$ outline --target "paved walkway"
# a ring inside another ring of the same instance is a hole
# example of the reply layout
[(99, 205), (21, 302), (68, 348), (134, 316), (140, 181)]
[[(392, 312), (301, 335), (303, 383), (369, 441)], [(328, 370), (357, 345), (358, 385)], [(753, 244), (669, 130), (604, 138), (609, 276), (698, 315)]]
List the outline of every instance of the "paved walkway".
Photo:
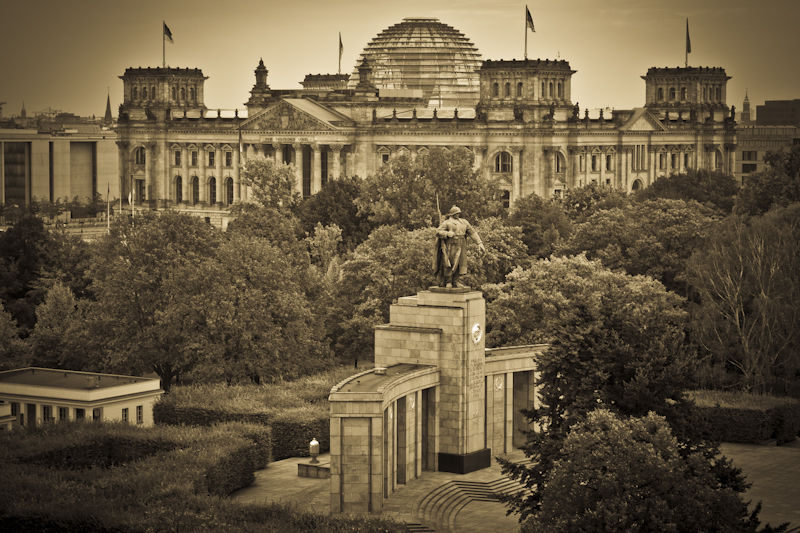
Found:
[[(721, 451), (741, 469), (753, 485), (745, 495), (745, 500), (751, 500), (751, 507), (762, 500), (761, 524), (768, 522), (774, 526), (784, 522), (791, 522), (790, 531), (800, 531), (800, 439), (793, 444), (779, 447), (724, 443)], [(273, 463), (256, 473), (256, 480), (252, 485), (233, 493), (230, 497), (253, 503), (277, 501), (288, 502), (309, 510), (326, 514), (330, 512), (329, 480), (297, 477), (297, 463), (308, 462), (310, 458), (292, 458)], [(466, 481), (490, 481), (501, 477), (500, 467), (495, 463), (492, 467), (465, 475), (436, 472), (424, 472), (422, 477), (402, 486), (385, 501), (383, 515), (403, 522), (418, 523), (422, 520), (417, 516), (422, 499), (448, 481), (455, 479)], [(517, 516), (505, 516), (505, 506), (498, 502), (472, 501), (459, 510), (450, 524), (450, 529), (459, 533), (510, 533), (519, 531)], [(319, 456), (320, 463), (329, 463), (329, 454)], [(511, 459), (523, 459), (522, 452), (516, 452)], [(438, 526), (437, 531), (447, 531), (447, 527)]]

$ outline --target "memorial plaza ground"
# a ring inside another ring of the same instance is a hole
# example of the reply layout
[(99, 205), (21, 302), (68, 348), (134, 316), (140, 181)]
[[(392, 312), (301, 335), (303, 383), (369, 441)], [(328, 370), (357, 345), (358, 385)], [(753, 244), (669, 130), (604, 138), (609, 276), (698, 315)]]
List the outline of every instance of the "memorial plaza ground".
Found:
[[(499, 467), (496, 463), (490, 467), (464, 475), (444, 472), (424, 472), (422, 476), (400, 486), (387, 499), (383, 506), (382, 515), (413, 525), (412, 531), (428, 531), (465, 533), (514, 532), (519, 530), (518, 518), (505, 515), (505, 506), (487, 497), (492, 492), (514, 490), (514, 485), (502, 476)], [(800, 441), (778, 447), (728, 443), (722, 444), (722, 452), (741, 468), (753, 486), (744, 496), (753, 505), (762, 500), (761, 524), (769, 523), (775, 525), (789, 521), (791, 533), (800, 531)], [(292, 458), (270, 464), (267, 468), (257, 472), (254, 484), (236, 492), (231, 496), (241, 501), (254, 503), (277, 501), (292, 503), (299, 508), (326, 514), (330, 512), (330, 480), (298, 477), (298, 463), (308, 463), (310, 458)], [(506, 456), (516, 461), (526, 460), (520, 450)], [(329, 461), (329, 454), (318, 458), (323, 465)]]

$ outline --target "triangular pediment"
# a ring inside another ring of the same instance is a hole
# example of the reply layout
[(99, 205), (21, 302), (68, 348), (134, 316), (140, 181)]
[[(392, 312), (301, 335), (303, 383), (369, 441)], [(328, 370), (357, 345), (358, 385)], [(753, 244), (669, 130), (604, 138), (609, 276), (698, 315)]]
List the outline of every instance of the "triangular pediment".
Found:
[(310, 100), (304, 99), (284, 99), (259, 113), (242, 124), (242, 131), (337, 131), (342, 122), (351, 123), (351, 119), (337, 112)]
[(627, 123), (620, 127), (620, 131), (631, 131), (644, 132), (665, 131), (668, 129), (645, 108), (640, 108), (636, 110)]

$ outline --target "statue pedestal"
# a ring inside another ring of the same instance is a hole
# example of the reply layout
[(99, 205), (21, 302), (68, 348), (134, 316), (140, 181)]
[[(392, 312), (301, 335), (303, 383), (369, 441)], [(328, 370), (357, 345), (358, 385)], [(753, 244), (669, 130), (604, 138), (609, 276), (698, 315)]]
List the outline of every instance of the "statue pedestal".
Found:
[(438, 470), (465, 473), (490, 466), (490, 450), (485, 447), (485, 355), (484, 342), (485, 320), (485, 301), (480, 292), (465, 288), (431, 288), (414, 296), (401, 298), (390, 309), (390, 324), (375, 327), (375, 367), (387, 367), (402, 363), (438, 366), (440, 373), (440, 391), (436, 409), (438, 421)]

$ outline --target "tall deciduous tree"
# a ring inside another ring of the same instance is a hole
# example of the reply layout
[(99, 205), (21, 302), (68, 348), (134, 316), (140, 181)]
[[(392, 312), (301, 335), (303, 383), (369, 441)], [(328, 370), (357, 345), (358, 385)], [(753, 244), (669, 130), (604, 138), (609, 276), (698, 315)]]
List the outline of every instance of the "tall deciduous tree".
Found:
[(785, 207), (794, 202), (800, 202), (800, 145), (795, 145), (788, 151), (768, 151), (764, 158), (767, 168), (761, 172), (749, 174), (745, 176), (735, 204), (734, 212), (740, 215), (750, 216), (765, 213), (773, 206)]
[(563, 241), (567, 240), (572, 232), (572, 223), (565, 213), (560, 202), (549, 201), (535, 194), (531, 194), (516, 201), (508, 216), (506, 223), (510, 226), (519, 226), (522, 230), (523, 235), (522, 239), (528, 248), (529, 254), (535, 257), (544, 258), (549, 257)]
[(26, 344), (20, 339), (17, 324), (13, 317), (3, 307), (2, 302), (0, 302), (0, 370), (8, 370), (30, 366), (30, 355)]
[(660, 281), (670, 290), (686, 295), (685, 265), (691, 255), (703, 242), (707, 234), (718, 218), (715, 210), (692, 201), (657, 199), (631, 203), (617, 208), (596, 211), (582, 223), (575, 225), (572, 237), (558, 248), (557, 253), (561, 255), (572, 255), (585, 252), (589, 259), (597, 259), (610, 269), (622, 269), (630, 275), (648, 275)]
[[(97, 305), (92, 308), (92, 321), (103, 325), (107, 350), (106, 369), (130, 372), (154, 371), (162, 378), (162, 387), (168, 390), (174, 377), (193, 368), (198, 362), (200, 354), (195, 344), (197, 324), (188, 318), (194, 317), (193, 306), (198, 302), (193, 296), (205, 288), (208, 282), (187, 287), (183, 280), (192, 277), (204, 260), (213, 255), (220, 238), (216, 230), (197, 217), (167, 211), (160, 214), (146, 213), (130, 221), (124, 220), (112, 226), (111, 234), (100, 241), (93, 268), (94, 283), (91, 288), (97, 297)], [(188, 317), (180, 321), (176, 317)]]
[(297, 190), (297, 179), (296, 170), (293, 165), (277, 164), (271, 159), (260, 156), (256, 156), (247, 160), (240, 174), (241, 180), (251, 188), (253, 199), (264, 207), (278, 209), (289, 209), (299, 202), (299, 194)]
[(800, 366), (800, 203), (787, 208), (774, 210), (749, 222), (735, 214), (719, 224), (704, 247), (698, 250), (689, 263), (690, 278), (700, 297), (697, 323), (700, 343), (740, 372), (744, 389), (765, 392), (773, 377), (792, 378)]
[(640, 190), (634, 195), (634, 199), (639, 200), (665, 199), (689, 201), (693, 200), (702, 204), (712, 206), (725, 215), (732, 211), (739, 187), (734, 177), (725, 173), (703, 169), (692, 169), (682, 173), (675, 173), (657, 178), (649, 187)]
[(397, 225), (410, 229), (439, 225), (439, 214), (437, 210), (437, 194), (440, 208), (445, 213), (453, 205), (459, 205), (466, 218), (474, 222), (481, 219), (500, 215), (502, 211), (502, 193), (496, 181), (485, 179), (481, 172), (474, 168), (474, 154), (461, 146), (452, 150), (434, 146), (426, 158), (418, 157), (414, 159), (407, 155), (397, 155), (364, 182), (361, 194), (356, 201), (360, 214), (367, 214), (374, 224)]
[(561, 201), (564, 211), (571, 220), (578, 223), (583, 221), (599, 210), (605, 210), (623, 206), (631, 200), (624, 191), (592, 183), (587, 185), (567, 189)]
[[(559, 461), (555, 464), (543, 489), (541, 511), (522, 528), (523, 532), (555, 531), (564, 532), (590, 531), (595, 532), (721, 532), (754, 531), (757, 523), (747, 512), (747, 506), (731, 487), (719, 486), (709, 463), (699, 452), (691, 451), (685, 456), (681, 455), (678, 442), (665, 419), (651, 412), (643, 417), (621, 418), (603, 408), (589, 413), (586, 419), (573, 427), (564, 441)], [(785, 531), (788, 526), (784, 525), (769, 532)]]

